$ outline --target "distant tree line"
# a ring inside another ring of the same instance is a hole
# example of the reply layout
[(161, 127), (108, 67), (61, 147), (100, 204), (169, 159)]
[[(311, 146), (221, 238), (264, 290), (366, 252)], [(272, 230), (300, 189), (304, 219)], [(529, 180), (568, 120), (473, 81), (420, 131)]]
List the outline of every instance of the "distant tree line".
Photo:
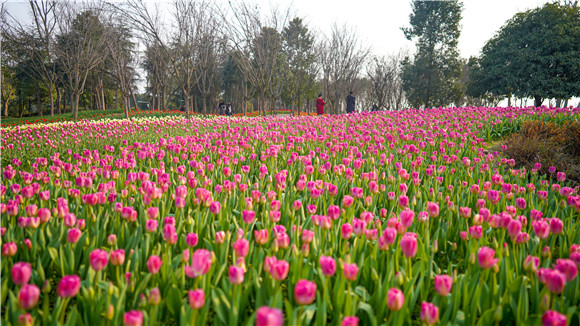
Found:
[[(327, 114), (345, 113), (345, 98), (349, 91), (355, 91), (358, 109), (363, 110), (375, 105), (382, 109), (400, 110), (409, 107), (433, 107), (453, 105), (492, 105), (507, 97), (534, 98), (537, 106), (545, 99), (556, 99), (556, 105), (567, 104), (567, 99), (580, 95), (580, 23), (578, 1), (561, 1), (515, 15), (485, 45), (480, 56), (467, 60), (460, 58), (457, 44), (460, 33), (462, 3), (458, 1), (413, 1), (409, 27), (401, 28), (407, 38), (417, 43), (413, 56), (403, 50), (387, 56), (373, 55), (354, 30), (346, 25), (333, 25), (329, 35), (315, 35), (300, 17), (272, 7), (269, 12), (243, 1), (222, 5), (210, 0), (176, 0), (162, 6), (143, 0), (116, 2), (89, 0), (79, 2), (30, 0), (28, 4), (31, 19), (25, 23), (3, 4), (0, 13), (2, 51), (1, 110), (3, 116), (21, 116), (25, 114), (51, 115), (71, 112), (76, 120), (79, 110), (123, 110), (128, 118), (132, 106), (150, 110), (181, 109), (189, 116), (193, 112), (205, 114), (216, 113), (218, 100), (232, 101), (235, 114), (254, 110), (266, 115), (277, 107), (312, 112), (318, 92), (322, 93), (327, 102)], [(145, 85), (145, 91), (139, 92), (137, 85)]]

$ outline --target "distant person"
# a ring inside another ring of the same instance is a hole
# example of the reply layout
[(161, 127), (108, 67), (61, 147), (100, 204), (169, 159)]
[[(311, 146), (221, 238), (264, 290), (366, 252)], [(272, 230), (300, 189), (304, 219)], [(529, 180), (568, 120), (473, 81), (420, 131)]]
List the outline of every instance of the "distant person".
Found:
[(371, 111), (374, 112), (380, 111), (379, 110), (378, 106), (377, 104), (373, 104)]
[(346, 111), (347, 109), (347, 113), (353, 113), (355, 110), (355, 98), (352, 91), (351, 90), (349, 94), (346, 98), (347, 106)]
[(230, 116), (231, 118), (232, 114), (232, 107), (231, 102), (228, 102), (227, 106), (226, 107), (226, 112), (227, 116)]
[(221, 99), (218, 105), (219, 115), (224, 115), (225, 107), (225, 102), (222, 100)]
[(324, 106), (326, 102), (323, 100), (322, 95), (323, 94), (319, 94), (317, 99), (316, 102), (317, 115), (323, 115), (324, 113)]

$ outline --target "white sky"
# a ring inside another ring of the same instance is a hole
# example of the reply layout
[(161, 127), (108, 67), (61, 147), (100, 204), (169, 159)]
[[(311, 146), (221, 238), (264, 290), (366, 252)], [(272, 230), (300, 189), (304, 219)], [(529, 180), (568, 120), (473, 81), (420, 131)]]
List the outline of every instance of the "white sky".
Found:
[[(411, 0), (281, 0), (259, 1), (252, 0), (247, 2), (255, 3), (267, 10), (270, 4), (277, 5), (281, 9), (291, 6), (291, 10), (301, 17), (313, 31), (328, 34), (333, 23), (341, 25), (345, 23), (356, 31), (366, 46), (370, 46), (375, 54), (379, 55), (396, 53), (401, 49), (414, 50), (414, 43), (406, 40), (400, 28), (409, 25), (409, 16), (411, 12)], [(463, 0), (464, 9), (461, 24), (461, 34), (458, 45), (461, 57), (467, 58), (478, 54), (485, 42), (510, 18), (516, 13), (543, 5), (548, 0)], [(18, 17), (25, 17), (29, 9), (27, 1), (23, 0), (13, 0), (1, 1), (5, 3), (8, 11)], [(213, 0), (221, 2), (227, 5), (228, 0)], [(168, 3), (171, 1), (158, 1), (162, 3)], [(116, 2), (123, 2), (118, 0), (112, 0)], [(147, 2), (158, 2), (151, 0)], [(241, 0), (230, 0), (234, 2)]]
[[(409, 16), (411, 12), (411, 0), (270, 0), (258, 1), (246, 1), (260, 6), (265, 10), (269, 9), (270, 5), (277, 6), (282, 10), (291, 6), (291, 11), (303, 19), (310, 29), (316, 34), (329, 34), (333, 22), (339, 25), (346, 24), (356, 30), (364, 45), (371, 47), (373, 54), (378, 55), (394, 54), (401, 49), (413, 52), (415, 48), (413, 42), (406, 40), (400, 27), (409, 26)], [(550, 1), (546, 0), (463, 0), (463, 8), (461, 24), (461, 35), (459, 39), (458, 46), (461, 57), (466, 58), (479, 55), (482, 47), (507, 20), (517, 13), (538, 7)], [(27, 0), (9, 0), (4, 2), (7, 6), (8, 11), (18, 17), (25, 17), (28, 10)], [(171, 1), (160, 1), (146, 0), (151, 3), (156, 2), (167, 4)], [(221, 2), (227, 6), (228, 0), (215, 0)], [(111, 0), (115, 2), (123, 2), (119, 0)], [(229, 0), (235, 2), (245, 0)]]

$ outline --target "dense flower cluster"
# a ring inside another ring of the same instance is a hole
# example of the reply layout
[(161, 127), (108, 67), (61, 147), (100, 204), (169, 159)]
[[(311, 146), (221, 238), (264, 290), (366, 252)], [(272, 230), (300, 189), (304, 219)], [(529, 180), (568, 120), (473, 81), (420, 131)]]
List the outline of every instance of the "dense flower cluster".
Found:
[(368, 113), (349, 116), (188, 119), (177, 117), (53, 124), (2, 129), (3, 158), (1, 194), (2, 320), (8, 324), (90, 324), (103, 318), (112, 324), (141, 325), (167, 322), (270, 325), (327, 323), (349, 325), (403, 324), (417, 319), (428, 325), (440, 323), (489, 324), (506, 320), (521, 324), (565, 325), (580, 317), (577, 307), (580, 302), (580, 194), (559, 170), (545, 176), (516, 167), (517, 162), (486, 151), (486, 139), (495, 127), (513, 125), (522, 119), (580, 113), (542, 108), (455, 108), (418, 111)]

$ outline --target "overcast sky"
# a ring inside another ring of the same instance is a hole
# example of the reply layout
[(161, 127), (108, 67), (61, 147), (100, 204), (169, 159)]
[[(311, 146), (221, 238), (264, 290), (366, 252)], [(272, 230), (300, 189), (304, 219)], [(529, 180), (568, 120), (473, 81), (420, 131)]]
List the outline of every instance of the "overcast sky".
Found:
[[(267, 11), (272, 4), (282, 9), (290, 7), (292, 12), (304, 19), (309, 28), (316, 33), (329, 34), (332, 24), (346, 24), (355, 30), (365, 45), (371, 47), (373, 54), (380, 55), (392, 54), (397, 52), (401, 49), (414, 52), (414, 43), (405, 39), (400, 27), (409, 26), (409, 16), (411, 12), (411, 0), (405, 0), (265, 0), (263, 1), (246, 1), (255, 4)], [(511, 18), (514, 14), (541, 6), (550, 1), (546, 0), (463, 0), (463, 8), (461, 26), (461, 34), (458, 45), (461, 57), (466, 58), (479, 55), (482, 47), (507, 20)], [(28, 10), (27, 0), (9, 0), (4, 2), (11, 13), (19, 17), (26, 17)], [(151, 3), (156, 2), (167, 4), (171, 1), (160, 1), (146, 0)], [(227, 0), (215, 0), (227, 5)], [(235, 2), (241, 0), (229, 0)]]
[[(267, 10), (270, 3), (278, 6), (282, 9), (291, 6), (291, 10), (304, 19), (311, 29), (319, 33), (329, 33), (333, 23), (346, 24), (357, 31), (364, 43), (372, 48), (374, 54), (389, 54), (397, 52), (401, 49), (414, 50), (414, 44), (406, 40), (400, 28), (409, 24), (409, 16), (411, 12), (411, 0), (271, 0), (269, 1), (247, 1), (254, 2)], [(463, 17), (461, 21), (461, 34), (458, 45), (461, 56), (467, 58), (478, 54), (485, 42), (510, 18), (516, 13), (540, 6), (549, 1), (543, 0), (464, 0)], [(9, 11), (20, 17), (25, 17), (28, 10), (27, 0), (9, 0), (5, 2)], [(228, 0), (216, 0), (224, 3)], [(170, 1), (161, 1), (167, 3)]]

